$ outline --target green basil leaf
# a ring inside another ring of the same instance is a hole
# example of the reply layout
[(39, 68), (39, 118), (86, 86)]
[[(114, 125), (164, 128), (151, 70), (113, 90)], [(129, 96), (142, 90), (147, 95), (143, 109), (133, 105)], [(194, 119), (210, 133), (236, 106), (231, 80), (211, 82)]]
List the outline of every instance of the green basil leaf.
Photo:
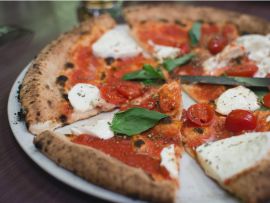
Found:
[(122, 111), (115, 114), (110, 127), (114, 133), (116, 133), (130, 136), (138, 134), (147, 130), (151, 128), (160, 120), (168, 116), (165, 114), (160, 113), (156, 111), (148, 110), (149, 109), (140, 108), (134, 107), (136, 108), (131, 108), (125, 111)]
[(124, 75), (123, 78), (125, 80), (135, 80), (145, 82), (143, 83), (147, 84), (157, 83), (164, 80), (164, 77), (160, 68), (156, 68), (156, 69), (152, 67), (152, 66), (148, 64), (144, 64), (143, 69), (138, 71), (132, 72)]
[(192, 27), (190, 31), (189, 30), (189, 35), (192, 47), (193, 46), (194, 46), (198, 44), (200, 40), (201, 34), (201, 22), (195, 22)]
[(270, 108), (267, 107), (263, 105), (263, 98), (268, 92), (269, 94), (269, 90), (266, 88), (259, 88), (261, 89), (255, 88), (251, 88), (252, 91), (258, 96), (259, 100), (261, 106), (260, 109), (257, 110), (265, 111), (269, 111), (270, 109)]
[(190, 54), (183, 55), (182, 57), (174, 59), (169, 59), (165, 60), (163, 64), (166, 69), (170, 72), (175, 68), (179, 66), (181, 66), (185, 64), (191, 60), (195, 55), (194, 53), (190, 53)]

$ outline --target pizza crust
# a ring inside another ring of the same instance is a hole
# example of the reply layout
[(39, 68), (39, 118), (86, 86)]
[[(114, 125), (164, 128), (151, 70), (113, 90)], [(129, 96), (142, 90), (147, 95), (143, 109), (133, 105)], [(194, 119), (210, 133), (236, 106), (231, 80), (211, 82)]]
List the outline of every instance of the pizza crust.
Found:
[(142, 170), (137, 168), (131, 167), (104, 153), (93, 148), (73, 143), (62, 135), (50, 131), (46, 131), (34, 137), (34, 145), (49, 158), (61, 166), (71, 171), (77, 175), (93, 183), (106, 188), (134, 198), (137, 198), (154, 202), (163, 202), (165, 203), (174, 202), (177, 186), (174, 182), (168, 181), (155, 181)]
[[(57, 39), (45, 47), (34, 61), (25, 76), (22, 85), (20, 92), (20, 98), (22, 106), (26, 114), (26, 125), (33, 134), (38, 134), (45, 130), (53, 129), (60, 126), (69, 123), (95, 115), (101, 111), (101, 109), (96, 109), (82, 114), (76, 113), (68, 118), (59, 112), (59, 108), (65, 99), (57, 86), (55, 82), (57, 77), (63, 69), (70, 49), (75, 42), (82, 36), (90, 32), (95, 27), (99, 26), (99, 29), (106, 30), (111, 29), (115, 24), (114, 20), (108, 15), (103, 15), (95, 19), (91, 19), (83, 23), (78, 27), (69, 32), (63, 34)], [(106, 110), (114, 109), (114, 106), (109, 106)]]
[(230, 179), (229, 183), (225, 185), (226, 184), (221, 184), (223, 187), (229, 191), (234, 194), (245, 202), (251, 203), (264, 202), (270, 199), (270, 180), (269, 182), (270, 174), (270, 153), (268, 153), (267, 158), (263, 160), (255, 166), (247, 171), (244, 172)]
[(134, 6), (126, 7), (124, 10), (124, 16), (127, 22), (132, 26), (132, 24), (143, 21), (156, 20), (175, 22), (176, 20), (181, 21), (181, 19), (192, 20), (192, 21), (201, 20), (215, 23), (230, 22), (236, 24), (241, 32), (248, 32), (262, 34), (266, 34), (270, 32), (270, 23), (265, 20), (258, 17), (220, 9), (208, 7), (198, 7), (181, 4), (150, 4)]

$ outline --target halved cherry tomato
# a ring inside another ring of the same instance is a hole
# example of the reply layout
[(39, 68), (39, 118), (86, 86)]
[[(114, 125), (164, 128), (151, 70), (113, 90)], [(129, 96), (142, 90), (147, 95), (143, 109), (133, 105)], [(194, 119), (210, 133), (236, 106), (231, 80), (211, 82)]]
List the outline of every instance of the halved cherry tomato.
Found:
[(128, 99), (133, 99), (138, 97), (142, 95), (143, 93), (143, 86), (139, 83), (135, 82), (123, 81), (124, 82), (119, 82), (116, 86), (116, 88), (117, 92), (123, 96)]
[(251, 77), (258, 71), (258, 67), (254, 64), (242, 64), (244, 65), (239, 65), (231, 67), (226, 71), (226, 74), (230, 76), (234, 76), (247, 77)]
[(238, 133), (244, 131), (253, 130), (256, 128), (257, 118), (249, 111), (238, 109), (230, 112), (226, 119), (225, 124), (225, 128), (230, 131)]
[(270, 107), (270, 93), (266, 94), (263, 98), (263, 102), (264, 106), (268, 107), (269, 109)]
[(187, 115), (188, 119), (193, 123), (198, 125), (199, 126), (208, 126), (212, 123), (214, 116), (215, 113), (213, 108), (210, 105), (206, 104), (194, 104), (188, 108)]
[(208, 44), (208, 48), (209, 50), (212, 54), (216, 54), (222, 51), (227, 44), (228, 42), (227, 38), (221, 35), (217, 35), (210, 39), (210, 40)]

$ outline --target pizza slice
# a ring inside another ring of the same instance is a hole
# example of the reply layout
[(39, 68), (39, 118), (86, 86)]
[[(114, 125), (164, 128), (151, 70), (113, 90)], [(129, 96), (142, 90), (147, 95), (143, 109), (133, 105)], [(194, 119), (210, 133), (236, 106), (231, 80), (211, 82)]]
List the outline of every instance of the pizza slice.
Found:
[(182, 133), (184, 145), (189, 153), (195, 158), (204, 170), (206, 174), (215, 180), (224, 188), (246, 202), (259, 202), (267, 200), (270, 196), (269, 192), (270, 186), (268, 178), (269, 174), (268, 164), (270, 126), (269, 117), (270, 119), (270, 110), (267, 106), (267, 101), (265, 98), (263, 103), (259, 103), (259, 97), (252, 91), (245, 87), (239, 86), (227, 90), (216, 99), (215, 104), (200, 103), (190, 106), (186, 113), (186, 118), (182, 128)]
[[(70, 127), (70, 133), (65, 136), (58, 128), (57, 132), (50, 131), (46, 131), (38, 135), (34, 139), (34, 144), (41, 152), (61, 166), (73, 172), (77, 175), (91, 182), (109, 189), (132, 197), (155, 202), (173, 202), (175, 198), (175, 194), (179, 186), (179, 163), (182, 152), (180, 129), (181, 125), (179, 118), (182, 111), (181, 91), (179, 82), (174, 81), (160, 87), (157, 91), (136, 102), (124, 107), (126, 109), (116, 113), (111, 121), (105, 121), (99, 120), (94, 124), (85, 124), (84, 126)], [(111, 136), (103, 136), (108, 134), (107, 131), (112, 132)], [(155, 99), (155, 104), (152, 108), (152, 99)], [(151, 107), (152, 110), (146, 109), (145, 106)]]
[(125, 25), (116, 25), (113, 19), (107, 15), (104, 15), (84, 23), (79, 27), (72, 31), (62, 36), (56, 41), (47, 46), (33, 63), (25, 77), (20, 92), (20, 99), (24, 110), (26, 114), (26, 123), (30, 131), (34, 134), (38, 134), (45, 130), (52, 130), (58, 127), (98, 114), (99, 112), (110, 111), (129, 101), (142, 96), (157, 87), (145, 85), (139, 82), (122, 80), (122, 77), (127, 73), (142, 69), (144, 64), (156, 66), (155, 60), (145, 56), (142, 49), (140, 48), (129, 34), (129, 28)]

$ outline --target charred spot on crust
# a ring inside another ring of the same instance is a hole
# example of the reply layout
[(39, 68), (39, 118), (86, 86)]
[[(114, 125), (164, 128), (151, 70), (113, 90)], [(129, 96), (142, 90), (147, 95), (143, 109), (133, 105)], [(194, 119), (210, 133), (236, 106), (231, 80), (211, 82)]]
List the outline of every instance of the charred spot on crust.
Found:
[(116, 60), (112, 57), (108, 57), (104, 59), (106, 60), (105, 61), (107, 65), (110, 65)]
[(143, 140), (139, 139), (134, 141), (134, 146), (137, 148), (139, 148), (145, 144), (145, 142)]
[(68, 63), (65, 63), (65, 69), (70, 69), (74, 68), (74, 64), (70, 62), (66, 62)]
[(18, 87), (17, 94), (17, 99), (19, 103), (20, 101), (20, 93), (22, 86), (22, 85), (21, 83)]
[(35, 141), (34, 144), (37, 149), (42, 150), (43, 145), (42, 141)]
[(25, 113), (23, 109), (19, 109), (21, 110), (17, 112), (17, 121), (24, 121), (25, 119)]
[(165, 124), (169, 124), (173, 122), (172, 121), (171, 117), (166, 117), (162, 119), (161, 118), (161, 123)]
[(56, 80), (56, 84), (61, 85), (59, 86), (64, 86), (66, 81), (69, 79), (65, 76), (63, 75), (59, 75), (61, 76), (58, 76)]
[(37, 118), (38, 117), (40, 116), (40, 112), (38, 111), (36, 114)]
[(62, 96), (64, 100), (69, 101), (68, 96), (68, 94), (64, 93), (63, 92)]
[(61, 116), (60, 114), (59, 120), (63, 123), (65, 123), (67, 120), (67, 116), (62, 114)]

